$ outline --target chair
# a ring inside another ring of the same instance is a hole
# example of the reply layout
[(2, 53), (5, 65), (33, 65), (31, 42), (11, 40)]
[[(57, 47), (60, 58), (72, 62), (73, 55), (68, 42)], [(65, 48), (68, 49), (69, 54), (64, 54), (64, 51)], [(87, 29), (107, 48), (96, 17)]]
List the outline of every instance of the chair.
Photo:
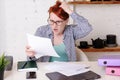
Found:
[(79, 50), (76, 46), (76, 49), (77, 61), (89, 61), (88, 58), (84, 52), (80, 49)]

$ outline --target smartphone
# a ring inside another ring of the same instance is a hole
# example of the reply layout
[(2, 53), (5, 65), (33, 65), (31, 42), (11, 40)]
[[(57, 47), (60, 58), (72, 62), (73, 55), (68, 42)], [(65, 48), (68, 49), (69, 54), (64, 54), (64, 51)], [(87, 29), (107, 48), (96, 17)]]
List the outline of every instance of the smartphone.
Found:
[(36, 72), (26, 72), (26, 79), (36, 79)]

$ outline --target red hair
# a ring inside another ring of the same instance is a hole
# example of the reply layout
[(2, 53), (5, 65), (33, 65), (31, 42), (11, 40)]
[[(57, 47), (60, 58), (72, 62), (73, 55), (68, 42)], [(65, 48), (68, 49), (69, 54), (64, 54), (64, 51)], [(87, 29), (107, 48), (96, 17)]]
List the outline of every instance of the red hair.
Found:
[(66, 12), (60, 7), (61, 3), (62, 2), (57, 1), (55, 5), (51, 6), (48, 11), (50, 15), (51, 11), (52, 12), (57, 15), (57, 16), (63, 20), (67, 20), (69, 18), (69, 14)]

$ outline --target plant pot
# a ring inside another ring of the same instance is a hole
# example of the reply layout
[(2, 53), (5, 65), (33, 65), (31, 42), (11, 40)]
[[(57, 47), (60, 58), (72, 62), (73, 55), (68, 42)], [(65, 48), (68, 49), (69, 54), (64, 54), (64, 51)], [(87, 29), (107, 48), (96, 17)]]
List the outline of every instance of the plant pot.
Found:
[(4, 70), (3, 68), (0, 72), (0, 80), (4, 80)]

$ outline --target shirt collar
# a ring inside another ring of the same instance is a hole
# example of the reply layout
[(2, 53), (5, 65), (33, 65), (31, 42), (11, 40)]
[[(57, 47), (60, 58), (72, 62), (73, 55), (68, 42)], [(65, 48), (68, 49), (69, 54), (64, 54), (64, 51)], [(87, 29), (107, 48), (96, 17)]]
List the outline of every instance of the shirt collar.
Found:
[(48, 29), (47, 33), (48, 35), (52, 35), (52, 30), (50, 25), (48, 25)]
[[(48, 31), (47, 32), (50, 38), (50, 35), (52, 39), (53, 35), (52, 36), (53, 33), (50, 25), (48, 25)], [(68, 29), (67, 28), (68, 26), (66, 24), (65, 30), (63, 34), (63, 41), (65, 39), (66, 35), (69, 35), (67, 32)]]

